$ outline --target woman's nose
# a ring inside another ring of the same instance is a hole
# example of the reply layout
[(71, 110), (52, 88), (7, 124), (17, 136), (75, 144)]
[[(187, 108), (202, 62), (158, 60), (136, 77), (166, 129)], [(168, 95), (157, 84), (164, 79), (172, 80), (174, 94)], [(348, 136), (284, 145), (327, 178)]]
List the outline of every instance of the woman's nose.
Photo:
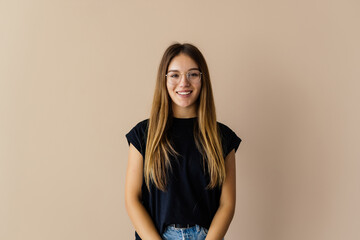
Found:
[(184, 86), (182, 85), (186, 86), (190, 85), (190, 83), (188, 79), (186, 74), (181, 74), (180, 81), (180, 83), (179, 81), (180, 86)]

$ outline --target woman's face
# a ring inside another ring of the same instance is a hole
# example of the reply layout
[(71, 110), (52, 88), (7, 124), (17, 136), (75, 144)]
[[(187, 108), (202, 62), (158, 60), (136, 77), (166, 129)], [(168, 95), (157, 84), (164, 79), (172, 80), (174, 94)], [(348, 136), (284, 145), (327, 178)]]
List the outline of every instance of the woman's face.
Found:
[[(166, 83), (168, 92), (170, 97), (172, 101), (172, 108), (174, 117), (183, 118), (188, 118), (196, 116), (196, 101), (200, 93), (201, 87), (201, 80), (192, 82), (187, 79), (186, 74), (191, 70), (199, 70), (198, 66), (194, 60), (187, 55), (183, 54), (179, 54), (172, 59), (168, 67), (167, 75), (168, 74)], [(177, 74), (181, 77), (178, 83), (172, 83), (169, 79), (169, 74)]]

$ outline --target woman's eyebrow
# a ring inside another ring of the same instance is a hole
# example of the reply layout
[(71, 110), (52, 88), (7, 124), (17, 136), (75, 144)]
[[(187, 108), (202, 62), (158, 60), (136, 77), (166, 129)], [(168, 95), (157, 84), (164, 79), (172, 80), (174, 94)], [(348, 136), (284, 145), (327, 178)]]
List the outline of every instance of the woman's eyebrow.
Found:
[[(168, 70), (168, 72), (179, 72), (181, 71), (174, 69), (170, 69), (172, 70)], [(199, 70), (199, 68), (191, 68), (186, 71), (195, 70)]]

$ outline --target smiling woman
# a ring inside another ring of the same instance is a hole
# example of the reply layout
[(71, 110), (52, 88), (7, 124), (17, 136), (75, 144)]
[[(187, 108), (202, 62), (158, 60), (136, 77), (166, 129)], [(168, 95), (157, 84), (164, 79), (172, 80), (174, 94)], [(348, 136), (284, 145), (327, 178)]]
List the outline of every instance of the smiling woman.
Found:
[(135, 235), (137, 239), (173, 239), (193, 239), (202, 240), (206, 238), (210, 239), (223, 239), (233, 217), (235, 206), (235, 152), (238, 148), (241, 140), (230, 128), (216, 120), (216, 114), (209, 72), (206, 62), (201, 52), (193, 44), (177, 44), (170, 45), (166, 50), (159, 65), (154, 96), (150, 118), (139, 122), (126, 136), (130, 147), (126, 179), (125, 194), (126, 208), (136, 230)]

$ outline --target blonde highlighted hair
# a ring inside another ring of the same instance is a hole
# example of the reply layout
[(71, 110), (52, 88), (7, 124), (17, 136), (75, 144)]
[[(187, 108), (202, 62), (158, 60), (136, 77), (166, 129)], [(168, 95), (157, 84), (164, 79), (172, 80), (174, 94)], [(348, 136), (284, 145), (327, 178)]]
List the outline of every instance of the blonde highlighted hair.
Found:
[(199, 69), (202, 73), (202, 85), (200, 94), (197, 100), (197, 121), (194, 126), (194, 136), (196, 145), (203, 157), (203, 161), (207, 163), (207, 167), (210, 178), (207, 188), (214, 188), (222, 185), (225, 179), (225, 164), (220, 134), (217, 124), (215, 106), (208, 68), (205, 59), (200, 51), (194, 45), (186, 43), (185, 44), (175, 43), (168, 47), (164, 53), (158, 69), (156, 85), (148, 126), (147, 140), (144, 165), (144, 176), (147, 187), (150, 188), (150, 181), (162, 191), (166, 190), (168, 170), (171, 169), (170, 155), (175, 157), (179, 155), (171, 145), (167, 132), (170, 126), (173, 117), (171, 99), (168, 93), (166, 85), (166, 74), (170, 63), (173, 58), (180, 54), (185, 54), (194, 60), (197, 64)]

